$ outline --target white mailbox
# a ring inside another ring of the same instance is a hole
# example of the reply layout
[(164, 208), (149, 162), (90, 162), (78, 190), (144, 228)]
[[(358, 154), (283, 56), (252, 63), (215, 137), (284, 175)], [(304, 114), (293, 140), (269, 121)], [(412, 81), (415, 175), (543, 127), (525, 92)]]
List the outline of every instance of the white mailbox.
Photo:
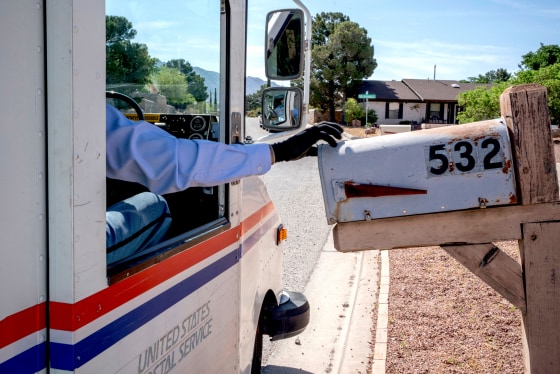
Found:
[(319, 146), (319, 168), (328, 223), (359, 221), (372, 219), (516, 204), (517, 200), (516, 184), (510, 142), (506, 125), (500, 119), (462, 125), (340, 142), (336, 148), (325, 145)]

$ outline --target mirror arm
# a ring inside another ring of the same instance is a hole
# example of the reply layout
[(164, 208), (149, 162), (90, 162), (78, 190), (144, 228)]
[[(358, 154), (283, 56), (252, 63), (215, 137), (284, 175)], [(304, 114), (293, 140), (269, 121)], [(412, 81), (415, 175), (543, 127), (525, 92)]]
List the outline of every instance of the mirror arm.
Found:
[(296, 5), (300, 7), (303, 11), (305, 15), (306, 20), (306, 29), (304, 39), (304, 71), (303, 94), (303, 101), (301, 117), (301, 123), (305, 126), (307, 122), (307, 117), (309, 113), (309, 97), (310, 93), (309, 89), (310, 85), (310, 73), (311, 57), (312, 43), (311, 39), (312, 31), (312, 17), (310, 12), (306, 6), (299, 0), (293, 0)]

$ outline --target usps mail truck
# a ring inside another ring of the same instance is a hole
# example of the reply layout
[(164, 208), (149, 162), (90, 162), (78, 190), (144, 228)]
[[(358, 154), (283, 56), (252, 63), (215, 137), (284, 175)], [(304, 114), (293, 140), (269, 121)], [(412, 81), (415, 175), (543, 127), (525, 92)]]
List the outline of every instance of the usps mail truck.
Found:
[[(282, 244), (287, 232), (259, 176), (209, 188), (194, 188), (166, 196), (174, 222), (166, 239), (150, 250), (112, 264), (107, 263), (105, 224), (106, 205), (139, 187), (106, 179), (105, 113), (107, 100), (132, 118), (142, 118), (180, 137), (231, 143), (244, 142), (248, 9), (246, 0), (178, 1), (4, 0), (0, 2), (0, 78), (3, 87), (0, 102), (2, 115), (0, 145), (2, 183), (0, 225), (0, 373), (239, 373), (260, 372), (263, 335), (276, 340), (299, 334), (309, 321), (309, 306), (304, 294), (283, 290)], [(278, 41), (270, 44), (274, 56), (290, 56), (286, 72), (276, 66), (269, 68), (273, 79), (294, 79), (303, 74), (305, 26), (310, 26), (309, 12), (298, 1), (295, 7), (270, 13), (266, 20), (283, 19), (282, 27), (266, 27), (266, 38)], [(188, 89), (189, 70), (180, 69), (188, 65), (200, 78), (205, 70), (216, 73), (204, 78), (211, 100), (198, 100)], [(112, 16), (131, 21), (124, 39), (108, 39), (107, 20)], [(154, 58), (152, 75), (143, 83), (129, 79), (142, 68), (139, 59)], [(301, 92), (286, 87), (275, 93), (297, 101), (288, 107), (305, 108)], [(127, 58), (119, 60), (107, 51), (109, 46), (121, 48)], [(300, 115), (285, 131), (298, 129), (305, 120)], [(116, 64), (128, 74), (109, 76)]]

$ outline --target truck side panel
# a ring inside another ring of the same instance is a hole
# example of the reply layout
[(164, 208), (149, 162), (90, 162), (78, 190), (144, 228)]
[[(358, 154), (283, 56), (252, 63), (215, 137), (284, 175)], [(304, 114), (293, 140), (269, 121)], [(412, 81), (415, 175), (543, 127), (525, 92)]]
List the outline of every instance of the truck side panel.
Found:
[(74, 302), (107, 286), (106, 278), (105, 229), (105, 52), (104, 3), (76, 0), (46, 0), (48, 109), (49, 240), (50, 274), (50, 299), (59, 302)]
[[(252, 359), (255, 334), (255, 327), (258, 323), (263, 300), (269, 290), (282, 290), (282, 267), (283, 261), (282, 244), (276, 244), (278, 229), (281, 222), (272, 202), (269, 197), (262, 179), (257, 177), (253, 177), (242, 180), (243, 222), (249, 222), (254, 221), (259, 223), (254, 225), (244, 225), (242, 254), (244, 260), (240, 263), (241, 271), (240, 336), (240, 365), (247, 365)], [(241, 368), (247, 370), (247, 366)]]
[[(172, 367), (175, 372), (184, 372), (187, 368), (202, 371), (206, 368), (219, 372), (222, 364), (236, 362), (237, 351), (233, 349), (237, 340), (237, 330), (236, 326), (239, 292), (234, 286), (238, 277), (240, 252), (237, 240), (238, 230), (230, 228), (208, 240), (194, 246), (167, 260), (117, 283), (75, 304), (53, 303), (53, 311), (51, 353), (51, 368), (60, 370), (92, 373), (135, 372), (141, 373), (158, 372), (169, 372)], [(221, 360), (212, 360), (216, 354)], [(236, 371), (231, 367), (224, 371)]]
[[(254, 328), (252, 317), (247, 322), (239, 317), (239, 310), (247, 310), (246, 314), (258, 317), (259, 305), (254, 305), (269, 288), (260, 289), (244, 304), (240, 296), (239, 281), (242, 265), (250, 259), (272, 260), (268, 256), (281, 260), (281, 251), (271, 244), (279, 220), (271, 201), (264, 197), (268, 202), (262, 205), (264, 199), (256, 199), (255, 210), (235, 227), (225, 225), (220, 232), (172, 257), (115, 284), (74, 304), (52, 303), (51, 368), (64, 371), (89, 372), (136, 372), (140, 373), (161, 372), (186, 372), (244, 372), (251, 357), (239, 361), (240, 345), (252, 347)], [(264, 275), (277, 278), (278, 262), (272, 261), (269, 268), (259, 268), (258, 274), (252, 269), (253, 282)], [(239, 341), (239, 329), (246, 324), (253, 325)]]
[(0, 246), (3, 256), (0, 266), (0, 372), (14, 372), (13, 368), (23, 368), (33, 372), (45, 367), (46, 353), (46, 304), (47, 296), (46, 275), (47, 261), (46, 228), (47, 223), (45, 153), (46, 132), (45, 127), (45, 103), (43, 7), (42, 1), (32, 0), (0, 1), (0, 32), (3, 36), (0, 40), (0, 80), (3, 86), (0, 103), (2, 137), (0, 135), (0, 173), (2, 180), (0, 199)]
[[(116, 271), (107, 267), (104, 229), (106, 201), (105, 96), (106, 84), (105, 51), (105, 2), (86, 0), (0, 0), (0, 29), (6, 37), (0, 39), (0, 81), (8, 87), (0, 98), (3, 117), (0, 141), (0, 172), (2, 176), (0, 247), (4, 259), (0, 264), (0, 373), (69, 372), (98, 373), (136, 372), (141, 374), (169, 372), (250, 372), (252, 363), (254, 343), (262, 305), (266, 297), (268, 312), (275, 307), (282, 290), (282, 252), (277, 237), (280, 220), (261, 178), (252, 177), (217, 187), (213, 218), (194, 228), (187, 226), (180, 235), (169, 239), (147, 260), (129, 261)], [(220, 39), (220, 104), (215, 126), (221, 143), (242, 142), (244, 135), (245, 79), (247, 4), (245, 0), (221, 1), (216, 13), (205, 13), (219, 21)], [(200, 214), (202, 210), (186, 204), (181, 207), (186, 214)]]

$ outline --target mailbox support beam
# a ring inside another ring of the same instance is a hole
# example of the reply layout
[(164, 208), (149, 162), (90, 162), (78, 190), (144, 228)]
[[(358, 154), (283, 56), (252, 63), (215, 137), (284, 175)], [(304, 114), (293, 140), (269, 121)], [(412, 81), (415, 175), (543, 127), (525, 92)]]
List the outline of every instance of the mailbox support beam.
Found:
[(342, 223), (337, 223), (333, 230), (334, 244), (336, 249), (343, 252), (364, 250), (435, 246), (445, 244), (471, 244), (522, 239), (522, 224), (534, 222), (554, 221), (560, 219), (560, 201), (542, 204), (510, 206), (410, 216), (395, 217), (365, 221)]
[(560, 242), (560, 222), (543, 222), (524, 225), (524, 239), (519, 242), (524, 268), (524, 273), (527, 303), (527, 311), (523, 316), (523, 345), (526, 373), (557, 373), (560, 366), (560, 330), (559, 326), (560, 316), (560, 254), (558, 246)]
[[(518, 241), (524, 278), (527, 309), (522, 315), (523, 323), (523, 341), (525, 368), (526, 373), (557, 373), (560, 366), (560, 328), (558, 323), (560, 317), (560, 253), (557, 246), (560, 241), (560, 216), (556, 216), (554, 220), (539, 220), (522, 224), (522, 238)], [(512, 134), (512, 145), (516, 167), (520, 201), (523, 206), (532, 205), (537, 207), (547, 203), (558, 201), (558, 185), (548, 110), (548, 102), (545, 88), (539, 85), (525, 85), (507, 88), (500, 97), (501, 113)]]
[(522, 270), (520, 264), (492, 243), (484, 243), (482, 244), (460, 245), (443, 245), (442, 248), (449, 254), (473, 273), (499, 293), (523, 313), (526, 313), (526, 304)]

